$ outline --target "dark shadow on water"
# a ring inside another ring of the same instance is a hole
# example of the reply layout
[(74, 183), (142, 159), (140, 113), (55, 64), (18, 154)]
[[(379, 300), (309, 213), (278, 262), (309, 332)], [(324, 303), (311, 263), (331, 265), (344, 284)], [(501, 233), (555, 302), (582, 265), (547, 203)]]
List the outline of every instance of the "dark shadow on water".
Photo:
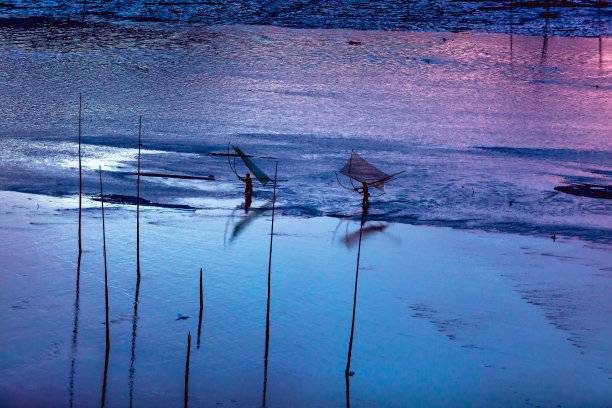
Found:
[(348, 248), (352, 248), (355, 244), (359, 242), (360, 237), (365, 238), (380, 232), (382, 232), (389, 226), (385, 224), (375, 224), (364, 227), (361, 224), (359, 231), (355, 231), (350, 233), (345, 234), (345, 235), (341, 240), (346, 246)]

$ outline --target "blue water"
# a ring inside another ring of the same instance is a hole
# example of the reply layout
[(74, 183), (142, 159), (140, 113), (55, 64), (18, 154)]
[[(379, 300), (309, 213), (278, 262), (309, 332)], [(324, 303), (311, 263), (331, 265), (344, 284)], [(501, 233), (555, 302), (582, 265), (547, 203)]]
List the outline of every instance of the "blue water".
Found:
[[(184, 22), (207, 25), (226, 24), (251, 24), (301, 28), (348, 28), (364, 30), (451, 31), (478, 31), (543, 35), (585, 36), (608, 35), (612, 33), (612, 9), (609, 2), (586, 0), (550, 2), (548, 10), (546, 1), (451, 1), (447, 0), (385, 1), (373, 1), (353, 0), (338, 2), (280, 0), (276, 1), (226, 0), (211, 2), (183, 1), (124, 1), (118, 0), (104, 1), (86, 1), (85, 11), (88, 23), (104, 21), (143, 21)], [(79, 24), (83, 11), (83, 3), (78, 1), (69, 2), (57, 1), (9, 1), (0, 3), (0, 15), (18, 18), (47, 17), (54, 21), (31, 21), (14, 23), (28, 25), (71, 20)]]
[[(360, 196), (339, 186), (334, 173), (346, 164), (353, 149), (384, 172), (406, 171), (387, 186), (385, 195), (372, 198), (371, 217), (378, 220), (573, 238), (609, 243), (612, 236), (611, 201), (558, 193), (554, 187), (576, 183), (612, 185), (612, 107), (609, 93), (612, 88), (611, 40), (602, 39), (470, 34), (334, 30), (299, 30), (265, 26), (173, 27), (153, 22), (148, 26), (77, 30), (64, 28), (4, 31), (0, 63), (5, 79), (0, 87), (2, 127), (0, 189), (74, 197), (78, 190), (77, 133), (79, 92), (83, 95), (84, 192), (90, 196), (98, 194), (98, 165), (107, 173), (108, 193), (135, 197), (138, 117), (143, 115), (143, 172), (215, 176), (215, 181), (142, 178), (142, 197), (154, 203), (188, 205), (197, 209), (234, 208), (240, 204), (243, 190), (225, 158), (207, 154), (227, 152), (228, 141), (255, 155), (277, 157), (280, 183), (277, 208), (284, 215), (358, 217)], [(255, 183), (255, 206), (262, 205), (272, 197), (272, 189)], [(255, 159), (262, 169), (273, 177), (274, 160)], [(238, 171), (246, 174), (247, 168), (238, 161)]]

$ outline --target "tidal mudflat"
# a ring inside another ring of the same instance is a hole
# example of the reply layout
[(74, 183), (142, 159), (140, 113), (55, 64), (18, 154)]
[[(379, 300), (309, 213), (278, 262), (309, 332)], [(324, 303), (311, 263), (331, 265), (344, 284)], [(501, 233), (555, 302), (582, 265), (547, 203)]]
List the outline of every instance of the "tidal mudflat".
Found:
[[(187, 334), (191, 332), (189, 399), (190, 406), (262, 406), (272, 188), (256, 185), (253, 207), (247, 215), (241, 207), (242, 190), (224, 156), (229, 140), (255, 155), (276, 157), (257, 161), (268, 174), (280, 162), (275, 227), (271, 272), (270, 322), (266, 406), (607, 406), (612, 399), (612, 280), (612, 205), (609, 200), (564, 193), (572, 185), (612, 186), (612, 63), (610, 39), (476, 33), (368, 31), (235, 25), (205, 26), (163, 22), (88, 25), (83, 31), (67, 26), (12, 28), (0, 31), (0, 98), (0, 263), (0, 406), (98, 406), (104, 393), (106, 406), (177, 406), (183, 404)], [(344, 376), (351, 325), (361, 198), (339, 187), (333, 174), (345, 164), (353, 149), (385, 172), (407, 170), (372, 201), (363, 233), (350, 378)], [(136, 282), (136, 180), (139, 115), (143, 116), (141, 170), (146, 173), (196, 176), (204, 179), (141, 178), (140, 237), (141, 282)], [(108, 367), (105, 371), (105, 309), (99, 167), (104, 177), (104, 193), (115, 198), (105, 203), (110, 332)], [(83, 248), (79, 274), (78, 265), (78, 94), (82, 94)], [(200, 316), (199, 269), (203, 268), (203, 308)]]

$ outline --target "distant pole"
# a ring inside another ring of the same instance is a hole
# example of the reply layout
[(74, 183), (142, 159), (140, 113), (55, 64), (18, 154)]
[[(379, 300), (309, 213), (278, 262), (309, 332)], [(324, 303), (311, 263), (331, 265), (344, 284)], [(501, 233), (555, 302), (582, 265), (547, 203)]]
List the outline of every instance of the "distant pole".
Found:
[(139, 219), (140, 189), (140, 161), (141, 145), (142, 147), (141, 140), (141, 130), (142, 116), (139, 116), (139, 123), (138, 146), (138, 164), (137, 187), (137, 277), (138, 283), (140, 280), (140, 272), (139, 243)]
[(201, 327), (203, 311), (203, 293), (202, 272), (202, 267), (200, 270), (200, 302), (199, 321), (198, 325), (197, 344), (197, 349), (201, 348), (200, 347), (200, 343)]
[(600, 33), (598, 36), (599, 60), (599, 67), (601, 68), (603, 64), (603, 51), (602, 36)]
[(81, 120), (82, 100), (82, 96), (80, 93), (79, 98), (79, 105), (78, 128), (78, 148), (79, 170), (79, 210), (78, 233), (79, 261), (80, 264), (82, 249), (82, 244), (81, 233), (82, 229), (81, 227), (82, 205), (82, 172), (81, 149)]
[(82, 17), (81, 30), (83, 30), (84, 26), (85, 15), (86, 5), (86, 0), (84, 0), (83, 3)]
[(264, 364), (265, 364), (264, 373), (263, 405), (264, 408), (265, 408), (266, 404), (267, 378), (268, 357), (269, 347), (270, 309), (270, 300), (271, 278), (271, 271), (272, 249), (274, 229), (275, 201), (277, 182), (277, 174), (278, 162), (276, 162), (275, 169), (273, 197), (272, 217), (270, 239), (269, 261), (268, 274), (268, 288), (267, 303), (266, 326), (265, 353)]
[(185, 378), (184, 402), (184, 407), (187, 408), (188, 406), (188, 385), (189, 369), (190, 353), (191, 337), (190, 332), (189, 330), (188, 338), (187, 355), (186, 359)]
[(366, 212), (362, 210), (362, 215), (361, 219), (359, 241), (357, 259), (356, 274), (355, 281), (354, 296), (353, 309), (351, 330), (346, 368), (345, 371), (345, 375), (347, 378), (350, 374), (350, 367), (351, 359), (352, 347), (354, 332), (355, 317), (356, 307), (356, 301), (358, 282), (358, 277), (360, 258), (360, 252), (362, 237), (363, 226)]

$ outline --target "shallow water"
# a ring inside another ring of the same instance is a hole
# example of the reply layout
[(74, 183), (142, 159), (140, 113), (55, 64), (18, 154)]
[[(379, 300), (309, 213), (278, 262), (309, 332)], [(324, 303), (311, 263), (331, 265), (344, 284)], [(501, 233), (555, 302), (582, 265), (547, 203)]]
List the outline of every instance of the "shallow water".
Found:
[[(215, 176), (216, 182), (151, 178), (143, 179), (142, 196), (152, 202), (184, 204), (207, 209), (209, 199), (236, 199), (241, 188), (224, 157), (208, 156), (208, 152), (225, 153), (230, 140), (251, 154), (279, 158), (279, 178), (290, 180), (280, 185), (279, 210), (282, 214), (303, 216), (356, 215), (359, 197), (339, 187), (333, 174), (347, 162), (352, 148), (385, 172), (407, 171), (387, 186), (387, 195), (373, 199), (373, 215), (381, 220), (549, 236), (553, 234), (609, 243), (612, 235), (611, 202), (556, 192), (555, 187), (578, 182), (612, 186), (612, 60), (610, 39), (513, 36), (489, 34), (420, 33), (336, 30), (298, 30), (264, 26), (175, 27), (171, 30), (161, 23), (128, 28), (119, 26), (95, 30), (4, 30), (0, 66), (6, 77), (0, 86), (2, 127), (0, 179), (1, 189), (68, 196), (77, 193), (77, 151), (78, 93), (83, 93), (83, 140), (84, 192), (97, 195), (97, 165), (107, 172), (108, 193), (135, 197), (138, 115), (143, 115), (143, 172)], [(256, 199), (271, 199), (271, 190), (256, 186)], [(274, 161), (256, 160), (269, 175), (273, 174)], [(248, 171), (238, 163), (239, 172)]]
[[(605, 406), (612, 397), (610, 278), (612, 259), (608, 248), (522, 236), (455, 231), (451, 229), (390, 224), (380, 232), (367, 235), (362, 244), (354, 340), (351, 365), (350, 398), (351, 406)], [(135, 211), (112, 203), (106, 207), (110, 318), (110, 348), (105, 405), (111, 406), (174, 406), (182, 404), (187, 332), (192, 334), (189, 399), (191, 406), (262, 406), (267, 272), (270, 213), (256, 218), (232, 240), (230, 236), (242, 212), (190, 212), (144, 208), (141, 213), (141, 279), (136, 319), (134, 315), (135, 285)], [(83, 222), (83, 256), (76, 300), (77, 220), (76, 201), (2, 192), (0, 236), (3, 269), (0, 301), (1, 333), (0, 402), (2, 406), (97, 406), (101, 399), (104, 365), (104, 277), (99, 203), (86, 201)], [(350, 329), (357, 247), (346, 245), (343, 238), (358, 230), (358, 223), (331, 218), (276, 218), (272, 266), (270, 338), (266, 406), (346, 406), (346, 387), (344, 373)], [(199, 349), (197, 340), (199, 305), (198, 282), (199, 268), (204, 267), (204, 305)], [(189, 316), (188, 320), (176, 320), (177, 313)]]
[(333, 2), (282, 0), (264, 1), (242, 0), (220, 0), (213, 2), (199, 2), (175, 0), (161, 1), (134, 0), (129, 2), (117, 0), (88, 0), (84, 8), (82, 2), (15, 0), (0, 2), (0, 16), (7, 18), (1, 23), (8, 26), (27, 26), (67, 24), (80, 25), (83, 12), (87, 25), (103, 22), (123, 23), (147, 21), (209, 25), (243, 24), (272, 25), (297, 28), (351, 28), (363, 30), (448, 31), (479, 31), (536, 35), (591, 36), (612, 34), (612, 8), (609, 2), (589, 0), (559, 1), (483, 1), (415, 0), (411, 1), (383, 0), (372, 1), (352, 0)]
[[(189, 401), (194, 406), (262, 406), (266, 300), (270, 212), (253, 210), (249, 219), (240, 207), (243, 189), (224, 158), (207, 153), (225, 153), (229, 139), (252, 155), (277, 157), (280, 177), (274, 240), (267, 406), (347, 406), (344, 372), (351, 321), (360, 197), (338, 186), (334, 173), (347, 162), (352, 148), (385, 172), (407, 170), (373, 201), (362, 247), (349, 402), (354, 406), (606, 406), (612, 398), (611, 281), (612, 206), (611, 201), (561, 193), (553, 188), (574, 183), (612, 185), (612, 59), (609, 38), (573, 38), (486, 34), (296, 29), (246, 25), (200, 26), (165, 23), (89, 25), (82, 31), (58, 25), (0, 30), (0, 116), (3, 125), (0, 131), (0, 406), (97, 406), (101, 402), (104, 367), (104, 290), (98, 166), (102, 166), (105, 193), (127, 203), (106, 206), (111, 337), (105, 405), (173, 406), (182, 404), (187, 332), (192, 334)], [(143, 115), (142, 172), (210, 176), (215, 180), (190, 180), (141, 177), (141, 194), (151, 205), (141, 207), (141, 279), (136, 310), (135, 209), (137, 138), (139, 115)], [(83, 94), (83, 257), (77, 285), (78, 94)], [(198, 268), (204, 267), (204, 309), (198, 349)], [(273, 190), (256, 185), (254, 207), (268, 206)], [(255, 159), (272, 176), (274, 160)]]

